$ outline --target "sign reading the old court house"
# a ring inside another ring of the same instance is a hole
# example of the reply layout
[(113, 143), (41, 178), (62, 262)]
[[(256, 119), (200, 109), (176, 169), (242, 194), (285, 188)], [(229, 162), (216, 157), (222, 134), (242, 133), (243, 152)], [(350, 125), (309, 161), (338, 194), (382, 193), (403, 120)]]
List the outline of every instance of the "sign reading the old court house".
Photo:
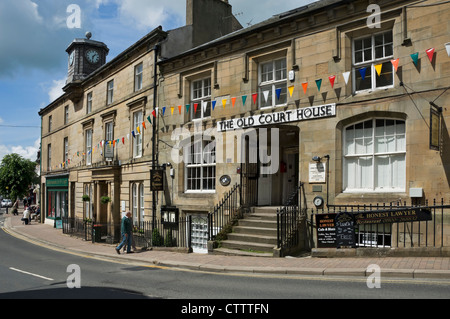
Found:
[(289, 110), (281, 112), (271, 113), (267, 113), (246, 117), (227, 120), (218, 122), (217, 127), (217, 131), (229, 131), (239, 129), (243, 129), (266, 125), (280, 124), (322, 118), (331, 117), (336, 115), (336, 103), (302, 108), (293, 110)]

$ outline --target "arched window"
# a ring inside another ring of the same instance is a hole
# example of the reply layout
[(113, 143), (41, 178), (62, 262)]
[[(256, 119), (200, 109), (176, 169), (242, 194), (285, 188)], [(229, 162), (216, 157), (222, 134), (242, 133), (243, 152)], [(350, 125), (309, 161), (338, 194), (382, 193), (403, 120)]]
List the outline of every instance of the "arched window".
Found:
[(144, 186), (143, 182), (136, 182), (138, 183), (133, 183), (131, 187), (131, 196), (132, 194), (131, 203), (132, 211), (133, 225), (137, 226), (140, 223), (144, 221)]
[(343, 186), (344, 192), (404, 192), (406, 181), (406, 132), (404, 120), (375, 118), (347, 126), (344, 131), (343, 144)]

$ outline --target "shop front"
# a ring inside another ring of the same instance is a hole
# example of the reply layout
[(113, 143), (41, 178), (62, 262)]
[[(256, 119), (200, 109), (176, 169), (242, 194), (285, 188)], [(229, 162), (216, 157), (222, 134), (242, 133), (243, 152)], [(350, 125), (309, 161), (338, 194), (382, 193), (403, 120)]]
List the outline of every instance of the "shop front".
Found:
[(53, 225), (56, 227), (60, 224), (58, 222), (64, 217), (68, 217), (68, 207), (69, 179), (68, 175), (59, 175), (61, 176), (47, 177), (46, 180), (46, 190), (45, 199), (46, 203), (45, 208), (45, 223)]

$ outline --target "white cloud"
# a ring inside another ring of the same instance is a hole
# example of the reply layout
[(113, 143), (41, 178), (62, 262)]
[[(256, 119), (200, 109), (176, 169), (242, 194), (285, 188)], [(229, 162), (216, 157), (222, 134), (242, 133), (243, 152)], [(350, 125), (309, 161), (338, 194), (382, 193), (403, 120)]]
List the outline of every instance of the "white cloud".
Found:
[(0, 161), (2, 160), (4, 156), (10, 154), (15, 153), (21, 156), (26, 159), (28, 159), (32, 161), (35, 161), (37, 157), (37, 152), (39, 151), (40, 145), (40, 138), (39, 138), (35, 141), (33, 146), (13, 146), (9, 147), (5, 145), (0, 145)]
[(62, 89), (65, 85), (66, 81), (65, 77), (64, 79), (58, 80), (53, 80), (53, 84), (50, 88), (49, 92), (48, 93), (50, 102), (54, 101), (55, 100), (61, 96), (64, 93)]

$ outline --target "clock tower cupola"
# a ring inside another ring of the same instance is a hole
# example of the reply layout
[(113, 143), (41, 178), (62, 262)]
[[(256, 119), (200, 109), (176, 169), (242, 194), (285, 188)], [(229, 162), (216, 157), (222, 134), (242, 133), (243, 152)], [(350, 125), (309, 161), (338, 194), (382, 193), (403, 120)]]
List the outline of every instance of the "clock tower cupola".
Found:
[(108, 55), (109, 51), (108, 47), (102, 42), (91, 40), (92, 34), (88, 31), (86, 34), (86, 38), (82, 39), (75, 39), (69, 46), (66, 51), (69, 55), (68, 64), (68, 77), (67, 75), (66, 85), (73, 83), (79, 83), (85, 79), (90, 74), (106, 63), (106, 56)]

